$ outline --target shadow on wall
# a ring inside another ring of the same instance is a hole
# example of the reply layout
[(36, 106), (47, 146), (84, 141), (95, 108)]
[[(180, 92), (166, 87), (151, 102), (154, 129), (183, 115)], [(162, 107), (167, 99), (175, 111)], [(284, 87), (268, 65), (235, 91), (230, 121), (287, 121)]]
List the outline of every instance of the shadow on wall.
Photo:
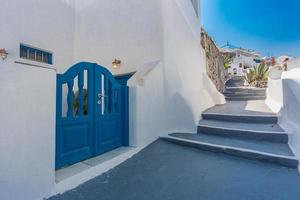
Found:
[(196, 132), (196, 125), (199, 119), (199, 115), (194, 116), (192, 108), (191, 108), (189, 99), (186, 99), (183, 94), (179, 93), (180, 84), (178, 82), (176, 85), (172, 84), (167, 85), (166, 81), (163, 74), (163, 66), (161, 62), (150, 62), (145, 64), (138, 71), (129, 81), (128, 83), (130, 87), (130, 101), (129, 99), (130, 107), (130, 145), (135, 146), (139, 146), (147, 144), (155, 140), (160, 136), (167, 134), (174, 131), (179, 132), (179, 131), (190, 132)]
[(202, 92), (207, 92), (207, 95), (202, 94), (203, 98), (210, 98), (209, 100), (201, 101), (201, 104), (202, 102), (204, 108), (208, 108), (213, 106), (216, 104), (224, 104), (226, 103), (224, 95), (216, 90), (216, 88), (214, 84), (209, 77), (205, 74), (202, 75), (203, 79), (203, 88), (204, 88)]
[[(197, 122), (198, 119), (195, 119), (192, 109), (187, 101), (181, 94), (177, 93), (168, 98), (166, 104), (168, 109), (164, 112), (168, 112), (167, 119), (166, 119), (168, 123), (168, 132), (179, 132), (177, 131), (184, 132), (190, 132), (195, 133)], [(193, 129), (187, 129), (187, 127), (196, 127)]]
[[(185, 64), (179, 65), (171, 58), (168, 64), (164, 63), (165, 65), (163, 68), (163, 78), (161, 87), (163, 87), (165, 92), (164, 95), (165, 100), (164, 105), (163, 112), (167, 113), (166, 116), (165, 133), (178, 132), (183, 132), (196, 133), (197, 128), (197, 124), (200, 119), (200, 115), (203, 108), (207, 108), (214, 105), (213, 104), (209, 104), (206, 98), (209, 95), (203, 95), (204, 98), (201, 100), (200, 96), (201, 92), (205, 92), (203, 88), (201, 91), (202, 78), (200, 69), (196, 70), (186, 70), (187, 68), (180, 67)], [(182, 60), (177, 58), (178, 62), (182, 62)], [(199, 77), (195, 76), (199, 72)], [(172, 65), (172, 68), (167, 67)], [(190, 63), (189, 66), (193, 66)]]
[(280, 112), (281, 113), (280, 120), (280, 124), (284, 129), (285, 130), (290, 133), (289, 138), (289, 142), (290, 146), (293, 151), (294, 154), (299, 158), (300, 158), (300, 135), (299, 131), (300, 127), (300, 120), (299, 116), (300, 106), (300, 97), (299, 93), (300, 89), (300, 79), (293, 79), (295, 80), (287, 79), (283, 79), (283, 106)]
[(157, 137), (165, 131), (165, 116), (164, 89), (161, 85), (163, 84), (162, 77), (162, 64), (158, 61), (146, 63), (142, 66), (139, 69), (128, 81), (129, 91), (129, 104), (130, 113), (129, 111), (130, 131), (130, 146), (139, 146), (147, 144), (157, 139)]

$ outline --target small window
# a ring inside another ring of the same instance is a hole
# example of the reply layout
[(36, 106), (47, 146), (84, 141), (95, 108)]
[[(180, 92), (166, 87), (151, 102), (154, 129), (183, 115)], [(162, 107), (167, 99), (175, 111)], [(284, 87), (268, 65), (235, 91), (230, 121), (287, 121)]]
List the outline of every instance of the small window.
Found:
[(52, 53), (42, 50), (28, 46), (21, 44), (20, 47), (20, 58), (26, 59), (34, 61), (48, 64), (52, 64)]
[(43, 62), (43, 52), (41, 51), (36, 51), (36, 61), (41, 62)]

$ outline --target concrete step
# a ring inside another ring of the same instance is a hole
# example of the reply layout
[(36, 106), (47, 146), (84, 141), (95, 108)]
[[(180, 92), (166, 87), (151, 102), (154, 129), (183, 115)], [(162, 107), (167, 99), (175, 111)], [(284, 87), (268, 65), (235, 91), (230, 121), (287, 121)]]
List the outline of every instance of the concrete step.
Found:
[(227, 87), (226, 89), (225, 87), (225, 92), (232, 93), (241, 93), (239, 92), (246, 93), (266, 93), (266, 89), (265, 88), (261, 88), (245, 87)]
[(271, 115), (276, 116), (276, 114), (269, 109), (264, 100), (258, 100), (254, 101), (228, 101), (224, 104), (218, 105), (216, 105), (204, 111), (204, 113), (209, 113), (216, 114), (216, 113), (232, 115)]
[(223, 92), (223, 95), (226, 96), (232, 96), (236, 95), (239, 96), (237, 95), (241, 96), (243, 95), (248, 96), (246, 95), (250, 96), (252, 95), (253, 96), (266, 96), (266, 93), (262, 92)]
[(267, 98), (264, 96), (256, 96), (250, 95), (252, 96), (241, 96), (225, 97), (226, 102), (227, 101), (242, 101), (257, 100), (264, 100)]
[(262, 94), (255, 94), (241, 93), (233, 93), (231, 94), (224, 94), (225, 97), (248, 97), (259, 96), (266, 97), (266, 94), (260, 93)]
[(245, 79), (243, 77), (239, 76), (240, 77), (233, 77), (230, 79), (226, 81), (225, 86), (228, 87), (243, 87), (245, 82)]
[(204, 120), (206, 119), (200, 121), (197, 130), (198, 134), (203, 134), (216, 135), (237, 138), (241, 138), (262, 141), (266, 141), (287, 144), (288, 140), (288, 135), (279, 125), (275, 124), (263, 124), (249, 123), (229, 122), (213, 120)]
[(210, 135), (205, 135), (182, 133), (177, 133), (161, 138), (167, 141), (177, 144), (214, 152), (223, 153), (234, 156), (250, 159), (258, 160), (272, 163), (292, 168), (298, 168), (298, 161), (293, 154), (289, 148), (287, 144), (282, 144), (265, 142), (261, 141), (262, 142), (247, 140), (235, 139), (229, 138)]
[(203, 113), (202, 115), (203, 119), (212, 120), (224, 121), (231, 122), (253, 123), (261, 123), (276, 124), (278, 121), (278, 117), (275, 115), (256, 115), (238, 114), (232, 114), (214, 113)]
[(233, 96), (266, 96), (266, 93), (243, 93), (245, 92), (237, 93), (230, 93), (224, 92), (223, 95), (228, 97)]

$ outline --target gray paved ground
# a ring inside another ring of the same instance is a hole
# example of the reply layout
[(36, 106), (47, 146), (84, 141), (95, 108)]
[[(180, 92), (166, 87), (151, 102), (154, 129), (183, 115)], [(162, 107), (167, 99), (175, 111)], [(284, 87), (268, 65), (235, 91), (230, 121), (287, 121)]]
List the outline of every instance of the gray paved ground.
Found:
[(300, 200), (300, 176), (296, 170), (256, 161), (233, 157), (222, 154), (207, 152), (187, 147), (181, 146), (158, 140), (135, 156), (117, 167), (65, 194), (51, 198), (51, 200)]

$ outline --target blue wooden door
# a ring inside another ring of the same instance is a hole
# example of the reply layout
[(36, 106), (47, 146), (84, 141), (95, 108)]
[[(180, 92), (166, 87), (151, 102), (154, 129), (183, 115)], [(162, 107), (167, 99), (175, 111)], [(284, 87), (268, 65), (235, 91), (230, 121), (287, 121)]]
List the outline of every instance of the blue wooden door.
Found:
[(97, 97), (96, 107), (95, 112), (95, 125), (96, 141), (96, 154), (100, 154), (116, 148), (122, 145), (123, 141), (122, 126), (122, 90), (123, 86), (116, 81), (114, 77), (108, 75), (106, 68), (95, 68), (95, 81), (96, 85), (95, 90)]
[(122, 85), (127, 85), (128, 80), (136, 73), (134, 72), (130, 73), (117, 75), (114, 76), (117, 81)]
[(60, 168), (64, 166), (73, 164), (93, 157), (122, 146), (128, 145), (128, 87), (120, 84), (116, 81), (110, 72), (105, 68), (93, 63), (82, 62), (73, 66), (65, 73), (61, 75), (57, 75), (57, 105), (56, 128), (56, 169)]

